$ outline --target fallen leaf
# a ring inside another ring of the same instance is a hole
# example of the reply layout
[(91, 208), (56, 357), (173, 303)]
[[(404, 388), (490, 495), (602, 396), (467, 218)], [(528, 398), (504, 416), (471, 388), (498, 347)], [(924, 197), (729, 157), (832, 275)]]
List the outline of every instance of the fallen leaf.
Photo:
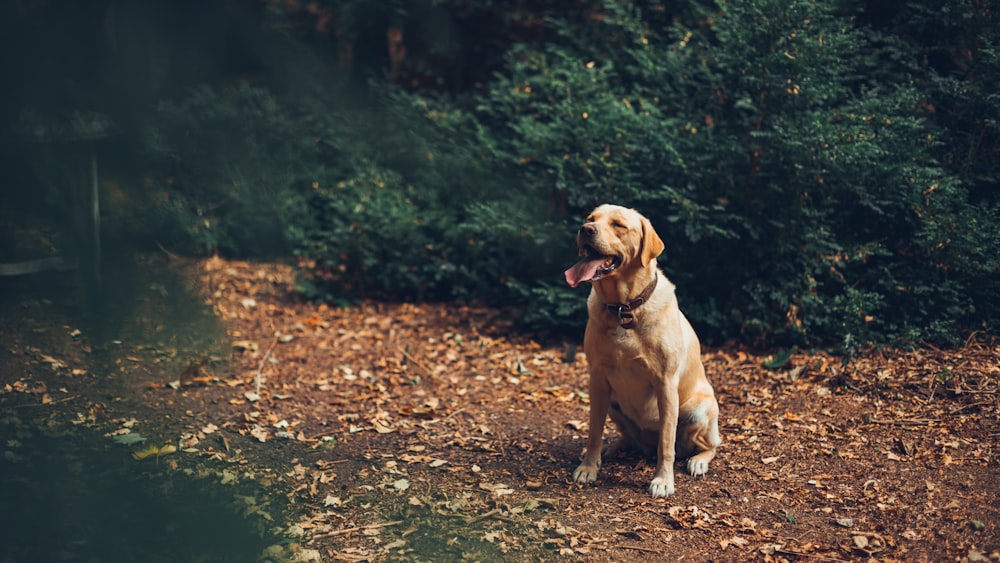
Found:
[(912, 441), (902, 438), (896, 440), (896, 444), (897, 450), (904, 455), (911, 457), (917, 453), (917, 449), (915, 445)]
[(390, 550), (397, 549), (401, 548), (405, 546), (407, 542), (403, 539), (398, 539), (383, 546), (383, 550), (387, 551)]
[(185, 369), (179, 374), (178, 379), (182, 385), (190, 385), (196, 382), (196, 380), (203, 379), (203, 373), (202, 371), (203, 363), (199, 361), (190, 363), (186, 369)]
[(513, 494), (514, 490), (510, 488), (505, 484), (501, 483), (494, 484), (483, 482), (481, 482), (478, 488), (492, 492), (494, 496), (504, 496)]
[(970, 548), (967, 554), (967, 558), (969, 562), (973, 562), (978, 563), (982, 562), (984, 563), (990, 561), (990, 558), (986, 556), (981, 552), (973, 548)]
[(66, 367), (66, 364), (60, 360), (57, 359), (45, 354), (41, 354), (40, 359), (44, 362), (49, 364), (51, 368), (56, 370), (61, 369)]
[(228, 468), (221, 470), (221, 478), (220, 483), (225, 485), (238, 482), (238, 476), (236, 472)]
[(703, 528), (711, 525), (711, 520), (708, 513), (696, 506), (683, 507), (681, 506), (671, 506), (668, 510), (668, 514), (671, 519), (671, 523), (678, 528)]
[(258, 344), (256, 342), (248, 340), (240, 340), (232, 342), (232, 347), (238, 350), (253, 352), (257, 352), (259, 348)]
[(113, 437), (113, 440), (117, 443), (124, 445), (134, 445), (146, 441), (145, 437), (138, 433), (132, 432), (127, 432)]
[(719, 541), (720, 546), (723, 551), (727, 549), (730, 545), (738, 547), (742, 547), (748, 544), (749, 542), (748, 540), (742, 537), (738, 536), (734, 536), (733, 538), (720, 540)]
[(263, 443), (266, 442), (269, 437), (268, 431), (266, 428), (259, 425), (255, 425), (250, 429), (250, 434), (259, 441)]
[(792, 355), (795, 351), (795, 347), (782, 351), (775, 355), (765, 360), (761, 361), (761, 366), (769, 370), (776, 370), (785, 366), (790, 360)]
[(762, 547), (759, 551), (763, 554), (768, 556), (772, 556), (776, 553), (784, 549), (784, 544), (769, 544)]
[(385, 434), (395, 432), (396, 429), (385, 425), (378, 421), (373, 423), (374, 430), (380, 434)]
[(158, 460), (160, 456), (176, 453), (177, 449), (175, 446), (169, 444), (161, 446), (151, 444), (143, 449), (132, 453), (132, 457), (136, 460), (142, 460), (150, 457), (154, 457)]

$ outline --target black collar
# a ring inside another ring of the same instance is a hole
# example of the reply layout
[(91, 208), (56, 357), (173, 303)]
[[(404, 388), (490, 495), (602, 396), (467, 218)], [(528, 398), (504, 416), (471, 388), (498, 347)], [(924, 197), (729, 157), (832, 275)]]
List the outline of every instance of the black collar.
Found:
[(656, 272), (653, 279), (639, 295), (625, 304), (612, 303), (604, 305), (611, 313), (616, 315), (622, 328), (629, 329), (633, 329), (635, 326), (634, 316), (632, 312), (643, 304), (650, 298), (656, 287), (659, 275)]

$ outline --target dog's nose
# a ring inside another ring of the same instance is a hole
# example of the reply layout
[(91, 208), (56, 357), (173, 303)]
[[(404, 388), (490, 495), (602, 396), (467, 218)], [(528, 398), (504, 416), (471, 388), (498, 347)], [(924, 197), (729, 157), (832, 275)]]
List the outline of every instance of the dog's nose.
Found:
[(579, 230), (579, 236), (584, 237), (591, 237), (595, 235), (597, 231), (596, 227), (592, 223), (588, 223), (581, 226)]

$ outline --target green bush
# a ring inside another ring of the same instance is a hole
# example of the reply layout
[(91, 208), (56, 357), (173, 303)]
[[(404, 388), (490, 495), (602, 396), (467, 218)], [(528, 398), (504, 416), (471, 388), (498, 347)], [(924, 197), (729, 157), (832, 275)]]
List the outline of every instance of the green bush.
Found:
[[(773, 0), (668, 3), (606, 1), (567, 10), (565, 3), (493, 3), (469, 10), (460, 2), (437, 2), (433, 14), (407, 20), (416, 3), (394, 3), (399, 21), (465, 22), (473, 28), (452, 37), (492, 68), (498, 52), (506, 53), (490, 80), (471, 86), (459, 77), (484, 76), (483, 69), (456, 71), (455, 48), (437, 69), (429, 46), (402, 71), (417, 85), (422, 72), (439, 90), (399, 86), (380, 76), (313, 95), (307, 87), (279, 95), (262, 88), (196, 89), (185, 99), (163, 105), (149, 144), (159, 158), (162, 232), (202, 250), (259, 255), (268, 243), (290, 246), (311, 268), (304, 272), (316, 295), (352, 296), (366, 294), (409, 299), (478, 299), (510, 307), (528, 327), (539, 332), (580, 335), (585, 321), (585, 290), (566, 287), (561, 272), (576, 259), (573, 237), (581, 217), (594, 205), (608, 201), (634, 207), (648, 215), (668, 246), (659, 263), (678, 284), (682, 306), (708, 342), (736, 338), (752, 344), (843, 344), (924, 339), (951, 343), (964, 332), (993, 326), (1000, 310), (997, 173), (999, 64), (995, 15), (973, 0), (938, 10), (913, 0), (882, 9), (849, 1)], [(362, 68), (377, 76), (379, 58), (368, 52)], [(365, 29), (379, 27), (378, 15), (366, 11)], [(938, 19), (947, 33), (925, 34)]]
[(301, 116), (287, 109), (277, 97), (265, 89), (242, 83), (234, 87), (222, 90), (205, 86), (194, 88), (183, 100), (162, 102), (145, 130), (144, 146), (156, 175), (149, 177), (150, 200), (149, 223), (145, 226), (166, 248), (189, 253), (220, 252), (231, 255), (272, 256), (290, 252), (285, 230), (290, 221), (290, 208), (299, 196), (325, 169), (323, 148), (305, 127)]
[(478, 299), (498, 303), (507, 301), (514, 288), (528, 287), (538, 279), (538, 265), (550, 267), (559, 257), (555, 249), (572, 253), (572, 244), (539, 209), (535, 198), (521, 186), (513, 186), (504, 163), (495, 161), (488, 145), (477, 142), (477, 124), (464, 112), (429, 98), (379, 90), (365, 113), (366, 134), (355, 136), (351, 169), (345, 173), (332, 172), (303, 200), (298, 222), (287, 231), (300, 256), (317, 261), (317, 277), (334, 282), (338, 293), (367, 294), (420, 299)]
[(432, 206), (421, 200), (421, 195), (397, 173), (372, 166), (360, 168), (354, 176), (327, 186), (318, 186), (307, 199), (309, 223), (290, 226), (290, 237), (296, 241), (299, 254), (319, 260), (348, 292), (425, 296), (433, 294), (442, 280), (448, 278), (449, 266), (446, 256), (447, 248), (436, 248), (436, 235), (442, 232), (442, 225)]
[(704, 332), (715, 337), (739, 336), (762, 344), (905, 338), (950, 339), (975, 316), (976, 297), (995, 301), (998, 242), (994, 206), (973, 205), (961, 180), (935, 162), (938, 135), (919, 115), (922, 94), (910, 81), (876, 82), (865, 72), (884, 55), (863, 34), (825, 3), (790, 0), (722, 4), (718, 10), (661, 30), (648, 27), (639, 12), (605, 2), (606, 16), (581, 36), (615, 37), (614, 50), (605, 43), (567, 40), (513, 51), (507, 73), (498, 76), (480, 110), (483, 121), (503, 125), (491, 131), (509, 159), (525, 163), (520, 172), (529, 184), (566, 189), (574, 212), (607, 200), (633, 206), (649, 215), (668, 243), (662, 263), (679, 284), (682, 300)]

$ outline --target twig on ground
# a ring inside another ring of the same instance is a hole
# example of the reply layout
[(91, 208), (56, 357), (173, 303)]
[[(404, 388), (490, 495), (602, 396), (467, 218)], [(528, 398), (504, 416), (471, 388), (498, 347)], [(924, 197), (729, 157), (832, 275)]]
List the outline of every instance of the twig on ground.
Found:
[(352, 527), (314, 535), (309, 539), (309, 543), (311, 543), (321, 539), (325, 539), (342, 535), (369, 530), (379, 529), (396, 525), (399, 525), (405, 521), (402, 520)]
[(405, 348), (400, 348), (400, 352), (401, 352), (404, 358), (411, 362), (423, 371), (428, 378), (433, 377), (433, 372), (424, 364), (411, 355)]
[(275, 334), (271, 344), (259, 363), (255, 376), (255, 392), (259, 397), (262, 377), (262, 372), (264, 364), (267, 360), (275, 346), (278, 340), (278, 336)]
[(495, 518), (504, 521), (513, 523), (517, 521), (503, 515), (501, 508), (495, 508), (480, 515), (472, 517), (466, 517), (465, 520), (467, 524), (472, 524), (480, 522), (489, 518)]
[(960, 406), (952, 409), (949, 412), (949, 414), (957, 414), (963, 411), (974, 408), (984, 406), (988, 406), (994, 403), (991, 401), (986, 401), (984, 402), (978, 402)]
[(49, 406), (65, 402), (79, 398), (80, 395), (73, 395), (56, 400), (45, 403), (34, 403), (18, 405), (13, 406), (12, 408), (42, 407)]
[(928, 396), (924, 403), (925, 404), (929, 404), (934, 401), (937, 384), (937, 378), (932, 376), (930, 379), (928, 387)]
[(634, 550), (639, 551), (650, 553), (662, 554), (664, 552), (661, 550), (653, 549), (644, 547), (626, 544), (622, 544), (624, 545), (612, 546), (617, 548)]
[(816, 559), (826, 561), (830, 561), (838, 563), (849, 563), (849, 561), (832, 557), (821, 555), (817, 555), (801, 552), (783, 549), (775, 549), (775, 553)]
[(893, 425), (925, 425), (942, 422), (940, 419), (910, 419), (888, 420), (882, 420), (874, 419), (870, 422), (874, 424)]

